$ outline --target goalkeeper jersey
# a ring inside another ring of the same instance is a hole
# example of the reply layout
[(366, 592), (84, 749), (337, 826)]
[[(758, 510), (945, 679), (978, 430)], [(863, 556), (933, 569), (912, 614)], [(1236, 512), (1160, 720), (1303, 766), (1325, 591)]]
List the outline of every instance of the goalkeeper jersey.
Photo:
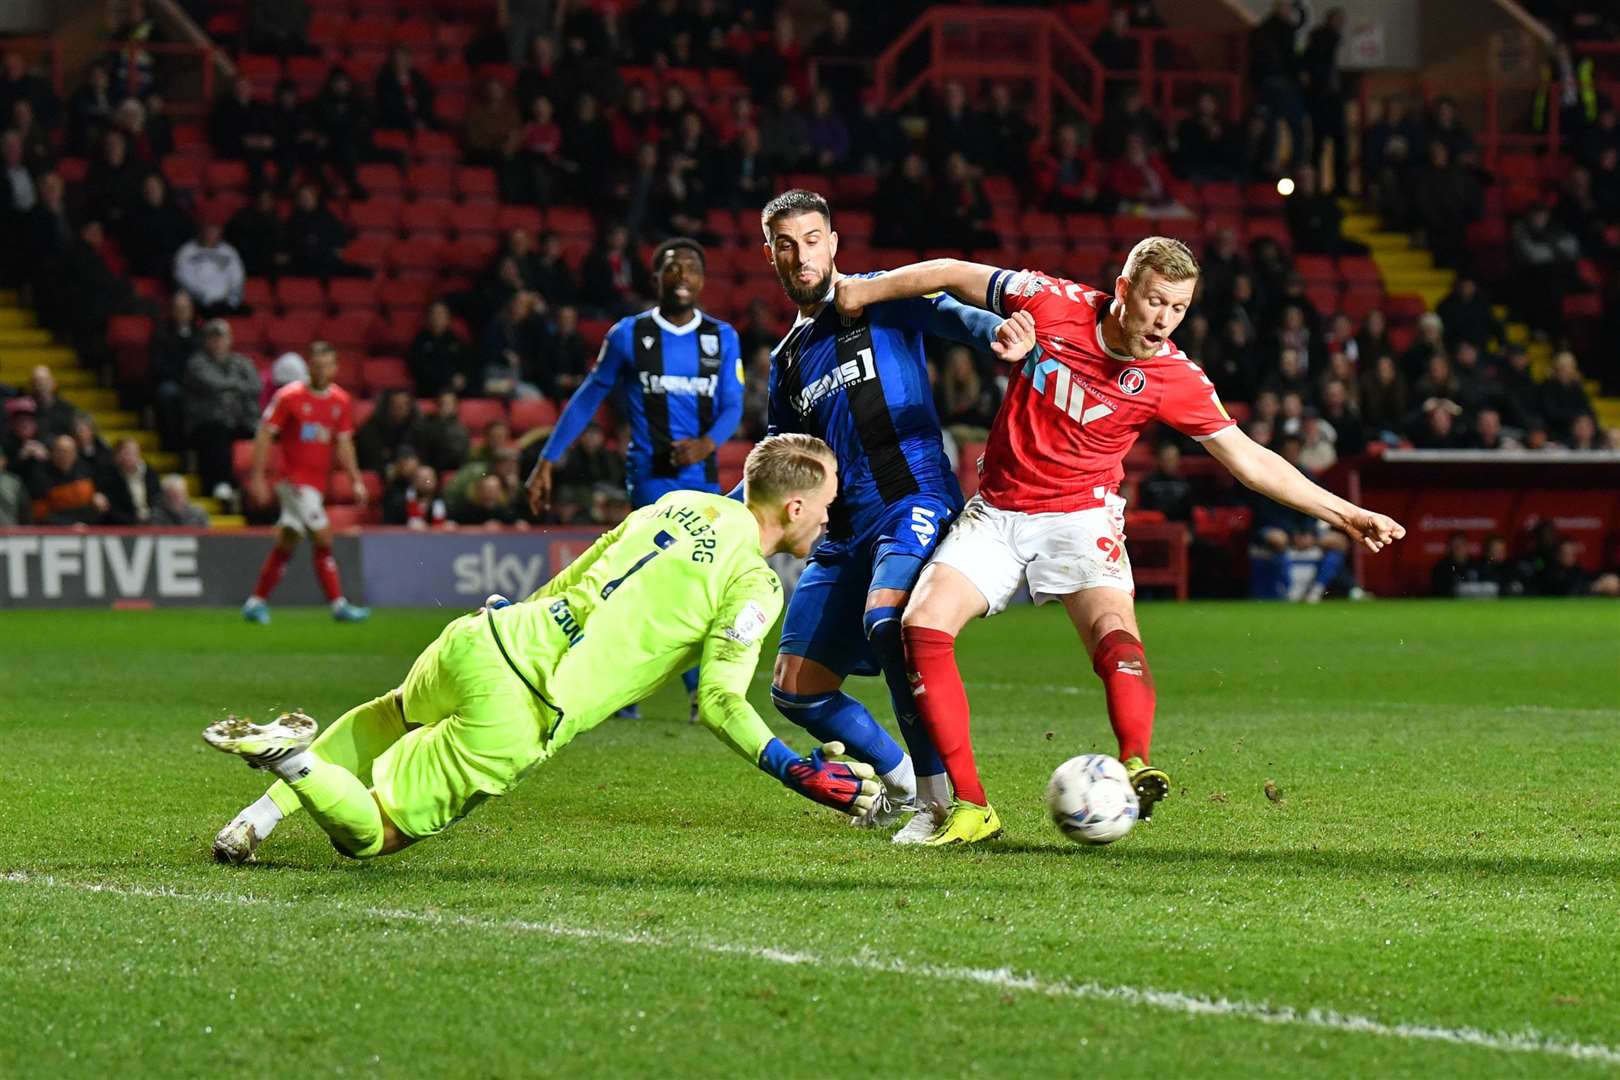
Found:
[(746, 505), (720, 495), (682, 489), (634, 512), (526, 601), (491, 613), (508, 660), (562, 717), (547, 745), (553, 749), (624, 707), (643, 700), (668, 677), (701, 662), (700, 716), (707, 725), (753, 763), (773, 734), (745, 700), (764, 640), (783, 608), (781, 583), (761, 553), (758, 525)]

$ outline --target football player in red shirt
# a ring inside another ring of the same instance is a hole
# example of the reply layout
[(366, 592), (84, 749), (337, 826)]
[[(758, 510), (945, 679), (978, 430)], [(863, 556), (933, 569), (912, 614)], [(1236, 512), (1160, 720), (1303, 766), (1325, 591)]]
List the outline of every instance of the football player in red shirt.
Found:
[(343, 595), (337, 563), (332, 550), (332, 530), (323, 503), (334, 456), (351, 478), (355, 500), (363, 506), (368, 494), (358, 463), (353, 440), (353, 407), (350, 395), (333, 381), (337, 370), (337, 350), (323, 341), (311, 345), (309, 383), (291, 382), (280, 388), (268, 403), (255, 439), (248, 491), (261, 503), (270, 499), (266, 474), (272, 440), (280, 442), (286, 475), (274, 486), (281, 506), (276, 543), (263, 564), (253, 592), (241, 609), (244, 619), (263, 625), (271, 621), (267, 602), (304, 534), (312, 540), (315, 573), (329, 602), (334, 619), (343, 622), (363, 621), (370, 611), (352, 604)]
[(1242, 432), (1227, 414), (1207, 376), (1169, 340), (1191, 301), (1200, 269), (1190, 249), (1175, 239), (1151, 236), (1134, 246), (1111, 295), (1056, 276), (945, 259), (915, 264), (879, 276), (838, 282), (836, 304), (848, 316), (868, 305), (945, 290), (1007, 318), (1033, 317), (1037, 344), (1011, 381), (987, 442), (980, 491), (966, 506), (917, 582), (902, 619), (910, 676), (923, 720), (945, 761), (956, 798), (927, 844), (973, 843), (999, 834), (1001, 826), (978, 778), (969, 735), (969, 706), (954, 653), (955, 637), (971, 619), (1000, 612), (1026, 581), (1035, 603), (1061, 600), (1104, 685), (1111, 724), (1146, 817), (1171, 788), (1166, 774), (1148, 763), (1156, 696), (1134, 611), (1134, 586), (1123, 534), (1123, 501), (1117, 494), (1126, 454), (1144, 428), (1158, 420), (1197, 440), (1246, 487), (1320, 519), (1375, 552), (1405, 534), (1400, 523), (1331, 494)]

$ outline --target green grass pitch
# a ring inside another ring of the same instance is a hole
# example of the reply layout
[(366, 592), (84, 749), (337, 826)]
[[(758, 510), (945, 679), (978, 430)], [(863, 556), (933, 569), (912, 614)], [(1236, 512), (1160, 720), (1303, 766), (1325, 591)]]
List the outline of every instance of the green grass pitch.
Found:
[[(1041, 796), (1049, 771), (1071, 753), (1113, 749), (1099, 688), (1060, 610), (1025, 608), (968, 629), (959, 652), (974, 704), (979, 761), (1008, 836), (971, 851), (900, 851), (796, 799), (686, 720), (679, 688), (662, 691), (639, 721), (610, 721), (444, 836), (396, 857), (356, 865), (337, 856), (306, 818), (286, 822), (249, 868), (215, 867), (206, 854), (213, 832), (265, 786), (263, 777), (204, 747), (198, 731), (223, 712), (303, 707), (323, 721), (395, 684), (450, 612), (383, 612), (364, 626), (334, 626), (321, 612), (278, 609), (271, 628), (245, 626), (230, 612), (6, 612), (0, 662), (0, 1075), (767, 1076), (1392, 1076), (1615, 1075), (1620, 1062), (1620, 608), (1600, 603), (1379, 603), (1315, 607), (1148, 604), (1141, 614), (1160, 699), (1155, 756), (1175, 782), (1156, 819), (1111, 848), (1086, 850), (1064, 841), (1044, 818)], [(762, 671), (753, 696), (768, 721), (801, 750), (810, 743), (770, 710)], [(877, 707), (881, 684), (859, 679), (857, 693)]]

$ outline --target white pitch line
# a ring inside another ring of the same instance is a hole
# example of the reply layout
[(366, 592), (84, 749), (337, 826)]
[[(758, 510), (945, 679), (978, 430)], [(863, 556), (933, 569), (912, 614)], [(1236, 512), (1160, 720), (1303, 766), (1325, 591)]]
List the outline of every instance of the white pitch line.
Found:
[[(710, 955), (743, 957), (775, 964), (819, 968), (846, 968), (873, 974), (891, 974), (956, 983), (973, 983), (1007, 991), (1019, 991), (1072, 1000), (1114, 1002), (1195, 1017), (1231, 1017), (1280, 1026), (1292, 1026), (1402, 1040), (1442, 1043), (1502, 1052), (1525, 1053), (1620, 1066), (1620, 1048), (1557, 1038), (1528, 1029), (1518, 1033), (1495, 1032), (1472, 1027), (1449, 1028), (1431, 1024), (1387, 1023), (1369, 1017), (1316, 1008), (1303, 1010), (1261, 1002), (1206, 997), (1179, 992), (1049, 978), (1009, 970), (941, 965), (880, 958), (867, 953), (828, 956), (745, 944), (665, 937), (642, 932), (592, 929), (548, 921), (500, 920), (374, 907), (352, 907), (337, 901), (324, 906), (375, 919), (613, 944), (687, 950)], [(28, 871), (0, 873), (0, 882), (120, 896), (308, 911), (311, 905), (233, 893), (187, 893), (160, 887), (72, 881)]]

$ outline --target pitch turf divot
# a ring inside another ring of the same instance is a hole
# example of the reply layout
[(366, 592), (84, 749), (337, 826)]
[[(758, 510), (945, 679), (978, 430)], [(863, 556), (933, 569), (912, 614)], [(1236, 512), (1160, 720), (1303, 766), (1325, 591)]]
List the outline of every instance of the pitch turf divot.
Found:
[[(544, 921), (486, 919), (374, 907), (354, 907), (340, 902), (327, 905), (328, 910), (345, 911), (375, 919), (616, 944), (688, 950), (713, 955), (744, 957), (782, 965), (850, 969), (981, 985), (1074, 1000), (1115, 1002), (1192, 1016), (1231, 1017), (1280, 1026), (1293, 1026), (1403, 1040), (1445, 1043), (1503, 1052), (1526, 1053), (1620, 1066), (1620, 1047), (1558, 1039), (1529, 1029), (1518, 1033), (1494, 1032), (1471, 1027), (1451, 1028), (1425, 1024), (1387, 1023), (1368, 1017), (1321, 1009), (1302, 1010), (1260, 1002), (1203, 997), (1179, 992), (1045, 978), (1009, 970), (921, 964), (863, 954), (826, 956), (751, 945), (665, 937), (648, 933), (591, 929)], [(309, 911), (310, 905), (234, 893), (190, 893), (161, 887), (73, 881), (27, 871), (0, 872), (0, 882), (108, 895)]]

